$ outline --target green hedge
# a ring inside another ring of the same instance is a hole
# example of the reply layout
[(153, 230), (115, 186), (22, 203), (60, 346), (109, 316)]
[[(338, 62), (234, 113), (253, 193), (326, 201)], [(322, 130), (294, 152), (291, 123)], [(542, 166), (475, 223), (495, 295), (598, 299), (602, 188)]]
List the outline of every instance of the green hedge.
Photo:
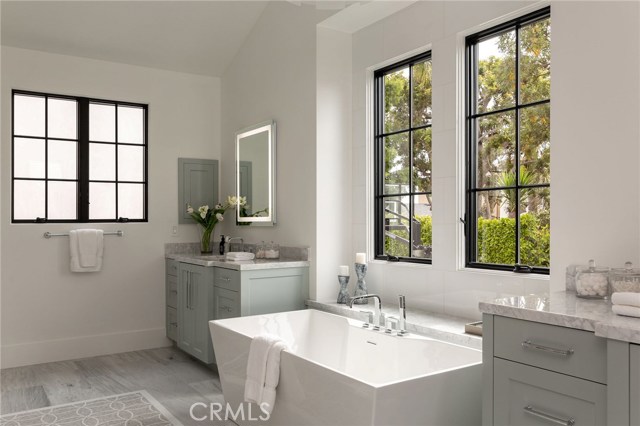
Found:
[[(515, 260), (515, 218), (487, 219), (480, 217), (478, 221), (477, 245), (478, 263), (513, 264)], [(520, 226), (521, 231), (520, 242), (521, 264), (548, 267), (550, 263), (550, 233), (548, 225), (542, 225), (541, 221), (535, 215), (527, 213), (520, 216)]]

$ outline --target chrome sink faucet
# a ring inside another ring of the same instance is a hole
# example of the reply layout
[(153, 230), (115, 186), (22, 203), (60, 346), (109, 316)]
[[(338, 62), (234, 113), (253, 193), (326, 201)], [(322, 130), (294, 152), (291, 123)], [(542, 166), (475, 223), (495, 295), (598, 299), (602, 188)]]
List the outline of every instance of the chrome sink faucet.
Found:
[(231, 251), (231, 247), (230, 242), (233, 240), (240, 240), (240, 242), (241, 246), (240, 251), (244, 252), (244, 242), (243, 238), (239, 237), (228, 237), (227, 236), (226, 241), (228, 244), (228, 251)]
[[(373, 330), (379, 330), (381, 325), (381, 299), (379, 295), (375, 294), (364, 294), (366, 295), (357, 296), (350, 298), (347, 305), (351, 308), (353, 307), (353, 303), (357, 300), (372, 298), (377, 298), (378, 303), (376, 305), (374, 301)], [(366, 322), (363, 326), (367, 327), (369, 326)]]

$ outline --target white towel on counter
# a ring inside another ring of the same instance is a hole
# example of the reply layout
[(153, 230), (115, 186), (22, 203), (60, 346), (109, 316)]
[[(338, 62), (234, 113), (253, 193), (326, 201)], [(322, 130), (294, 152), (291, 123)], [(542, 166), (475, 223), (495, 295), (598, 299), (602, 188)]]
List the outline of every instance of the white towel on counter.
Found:
[(636, 317), (640, 318), (640, 307), (631, 306), (625, 305), (612, 305), (612, 311), (617, 314), (619, 315), (632, 317)]
[(80, 229), (69, 231), (70, 251), (70, 268), (72, 272), (96, 272), (101, 270), (103, 254), (103, 231), (99, 229)]
[(254, 253), (244, 252), (228, 252), (226, 255), (226, 259), (232, 261), (243, 261), (252, 260), (256, 257)]
[(275, 403), (276, 395), (276, 389), (279, 383), (280, 371), (280, 359), (282, 350), (287, 349), (287, 345), (283, 341), (279, 341), (274, 343), (269, 351), (267, 362), (265, 382), (261, 402), (260, 402), (262, 410), (268, 413), (272, 412)]
[(628, 292), (614, 292), (611, 298), (612, 304), (617, 305), (625, 305), (629, 306), (640, 307), (640, 293)]
[(262, 334), (254, 337), (251, 343), (247, 365), (247, 377), (245, 383), (245, 387), (244, 398), (246, 402), (252, 402), (261, 405), (261, 408), (266, 409), (262, 404), (267, 402), (269, 413), (272, 410), (275, 399), (275, 389), (279, 381), (280, 363), (280, 352), (286, 348), (286, 344), (277, 336), (266, 334)]

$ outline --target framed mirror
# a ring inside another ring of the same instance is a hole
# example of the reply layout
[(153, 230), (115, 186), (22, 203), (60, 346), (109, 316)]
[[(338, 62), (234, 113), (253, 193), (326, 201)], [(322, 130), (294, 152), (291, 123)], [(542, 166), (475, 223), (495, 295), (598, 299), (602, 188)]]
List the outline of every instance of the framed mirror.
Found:
[(246, 199), (246, 204), (236, 209), (236, 217), (237, 225), (261, 225), (268, 226), (276, 224), (275, 209), (275, 192), (276, 126), (274, 121), (267, 121), (241, 130), (236, 133), (235, 149), (236, 167), (236, 197)]

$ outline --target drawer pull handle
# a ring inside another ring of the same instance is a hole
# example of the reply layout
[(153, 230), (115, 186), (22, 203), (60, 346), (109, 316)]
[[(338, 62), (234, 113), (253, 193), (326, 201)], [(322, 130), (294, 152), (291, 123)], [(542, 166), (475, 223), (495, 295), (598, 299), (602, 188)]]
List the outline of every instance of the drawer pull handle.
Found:
[(227, 311), (228, 312), (232, 312), (232, 308), (227, 306), (221, 306), (220, 309), (221, 310)]
[(177, 325), (177, 322), (170, 322), (170, 325), (173, 326), (177, 327), (178, 323)]
[(557, 417), (534, 408), (530, 405), (523, 407), (525, 412), (536, 417), (546, 420), (551, 423), (559, 425), (568, 426), (572, 426), (576, 423), (574, 418), (564, 419)]
[(525, 349), (531, 349), (554, 354), (567, 357), (574, 353), (574, 349), (559, 349), (555, 348), (534, 343), (529, 340), (524, 340), (521, 345)]
[(170, 290), (170, 293), (176, 293), (177, 295), (177, 290)]
[(221, 277), (220, 279), (223, 281), (228, 282), (232, 280), (228, 277)]

